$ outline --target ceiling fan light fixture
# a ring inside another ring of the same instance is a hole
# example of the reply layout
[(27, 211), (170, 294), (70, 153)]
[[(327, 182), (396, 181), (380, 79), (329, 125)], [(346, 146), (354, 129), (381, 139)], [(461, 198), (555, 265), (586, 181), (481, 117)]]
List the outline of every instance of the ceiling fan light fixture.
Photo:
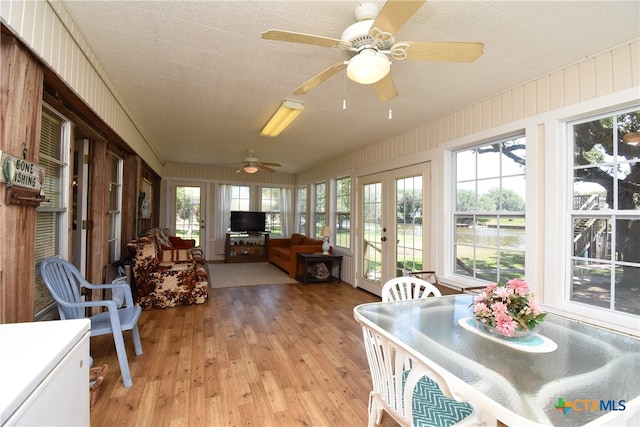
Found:
[(304, 105), (293, 101), (284, 101), (282, 104), (265, 125), (260, 133), (261, 136), (276, 137), (300, 115), (304, 109)]
[(385, 54), (379, 52), (374, 49), (364, 49), (350, 60), (347, 69), (347, 75), (351, 80), (361, 84), (372, 84), (377, 82), (386, 76), (390, 70), (390, 62), (388, 58)]
[(258, 171), (258, 167), (252, 162), (243, 167), (244, 172), (251, 174), (255, 173)]

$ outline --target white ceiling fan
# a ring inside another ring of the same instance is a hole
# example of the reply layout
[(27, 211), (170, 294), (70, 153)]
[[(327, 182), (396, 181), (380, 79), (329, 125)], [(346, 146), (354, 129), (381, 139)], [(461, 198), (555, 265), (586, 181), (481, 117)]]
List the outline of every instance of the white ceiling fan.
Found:
[(292, 93), (296, 95), (306, 94), (347, 67), (347, 75), (351, 80), (363, 84), (371, 84), (380, 102), (385, 102), (397, 96), (397, 90), (390, 76), (390, 59), (399, 60), (417, 60), (463, 62), (474, 62), (483, 52), (484, 43), (475, 42), (396, 42), (394, 37), (397, 33), (426, 1), (387, 0), (380, 12), (374, 3), (364, 3), (357, 7), (355, 14), (357, 22), (346, 29), (339, 39), (280, 30), (269, 30), (262, 33), (262, 38), (272, 40), (289, 42), (336, 48), (345, 52), (347, 60), (338, 62), (329, 67), (295, 89)]
[(277, 171), (272, 167), (281, 167), (281, 164), (273, 162), (261, 162), (258, 158), (254, 157), (254, 151), (251, 149), (247, 149), (248, 154), (249, 155), (242, 160), (242, 166), (236, 170), (236, 173), (244, 172), (250, 174), (256, 173), (259, 170), (261, 170), (272, 173)]

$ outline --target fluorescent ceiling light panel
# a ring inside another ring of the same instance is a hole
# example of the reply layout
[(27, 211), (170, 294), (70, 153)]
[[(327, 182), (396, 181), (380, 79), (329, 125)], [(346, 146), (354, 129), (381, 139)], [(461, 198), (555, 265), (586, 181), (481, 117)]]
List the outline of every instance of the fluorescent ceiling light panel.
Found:
[(299, 103), (291, 101), (284, 101), (279, 108), (265, 125), (260, 134), (261, 136), (276, 137), (288, 126), (294, 121), (297, 116), (301, 114), (304, 109), (303, 105)]

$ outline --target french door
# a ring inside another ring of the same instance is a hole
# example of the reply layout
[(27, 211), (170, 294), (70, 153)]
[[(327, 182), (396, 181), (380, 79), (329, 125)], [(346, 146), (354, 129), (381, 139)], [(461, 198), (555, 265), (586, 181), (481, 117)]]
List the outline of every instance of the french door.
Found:
[(201, 247), (206, 257), (206, 216), (205, 184), (199, 183), (176, 183), (171, 186), (171, 194), (173, 211), (171, 217), (171, 228), (176, 236), (186, 239), (195, 239), (196, 245)]
[(358, 249), (356, 276), (357, 286), (380, 296), (382, 285), (390, 279), (405, 274), (412, 270), (422, 270), (429, 267), (430, 252), (428, 243), (429, 239), (430, 200), (430, 162), (371, 175), (360, 178), (358, 183), (359, 205)]

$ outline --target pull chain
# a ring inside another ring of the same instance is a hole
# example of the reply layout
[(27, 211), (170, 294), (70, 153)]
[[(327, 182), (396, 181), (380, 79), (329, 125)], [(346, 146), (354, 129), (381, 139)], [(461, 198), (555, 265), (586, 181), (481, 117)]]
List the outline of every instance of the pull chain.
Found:
[(343, 74), (343, 100), (342, 109), (345, 110), (347, 109), (346, 94), (346, 70)]

